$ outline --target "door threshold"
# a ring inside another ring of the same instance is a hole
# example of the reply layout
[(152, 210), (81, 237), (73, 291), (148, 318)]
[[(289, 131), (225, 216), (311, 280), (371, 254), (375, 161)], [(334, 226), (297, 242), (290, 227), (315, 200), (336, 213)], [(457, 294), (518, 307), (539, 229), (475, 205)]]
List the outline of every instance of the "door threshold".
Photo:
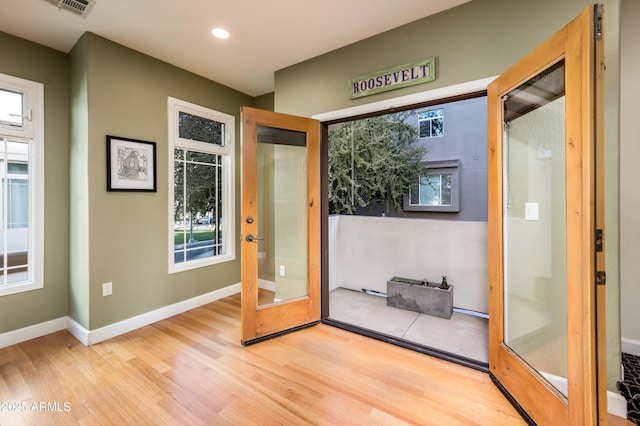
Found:
[(267, 340), (286, 334), (313, 326), (320, 323), (320, 321), (315, 321), (310, 323), (301, 325), (288, 329), (264, 336), (259, 337), (245, 341), (240, 342), (243, 346), (247, 346)]
[(485, 373), (489, 373), (489, 365), (486, 363), (434, 348), (384, 334), (350, 324), (328, 318), (324, 318), (321, 323), (329, 325), (348, 331), (411, 350), (460, 365), (480, 371)]

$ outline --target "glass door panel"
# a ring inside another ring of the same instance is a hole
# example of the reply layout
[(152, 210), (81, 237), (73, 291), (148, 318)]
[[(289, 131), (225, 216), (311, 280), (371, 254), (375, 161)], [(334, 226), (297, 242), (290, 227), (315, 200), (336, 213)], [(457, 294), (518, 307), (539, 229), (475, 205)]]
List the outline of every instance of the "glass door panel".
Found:
[[(534, 369), (556, 384), (566, 382), (567, 373), (566, 244), (565, 114), (564, 61), (561, 61), (507, 94), (503, 99), (505, 135), (503, 139), (505, 158), (503, 174), (504, 192), (503, 206), (504, 282), (504, 342)], [(566, 387), (558, 386), (560, 391), (566, 396)]]
[(307, 250), (306, 183), (307, 179), (306, 164), (306, 133), (260, 126), (258, 130), (258, 214), (259, 234), (263, 239), (258, 241), (259, 306), (307, 296)]

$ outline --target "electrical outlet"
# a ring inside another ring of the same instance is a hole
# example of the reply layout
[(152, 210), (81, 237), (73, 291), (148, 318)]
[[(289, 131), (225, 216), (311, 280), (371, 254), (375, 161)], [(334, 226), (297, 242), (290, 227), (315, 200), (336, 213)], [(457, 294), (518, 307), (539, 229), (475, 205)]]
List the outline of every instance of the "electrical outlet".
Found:
[(280, 265), (279, 274), (281, 277), (285, 277), (286, 275), (286, 270), (285, 265)]
[(102, 296), (108, 296), (112, 295), (112, 282), (102, 283)]

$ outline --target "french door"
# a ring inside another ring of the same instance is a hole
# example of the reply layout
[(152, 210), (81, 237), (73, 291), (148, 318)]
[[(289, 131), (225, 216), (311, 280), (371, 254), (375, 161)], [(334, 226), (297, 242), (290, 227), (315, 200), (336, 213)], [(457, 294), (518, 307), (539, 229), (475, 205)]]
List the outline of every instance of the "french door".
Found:
[(494, 81), (488, 88), (489, 140), (489, 246), (490, 374), (519, 404), (537, 424), (597, 424), (606, 414), (606, 401), (598, 395), (598, 379), (605, 379), (604, 360), (598, 362), (597, 349), (598, 329), (604, 325), (596, 323), (596, 306), (603, 312), (597, 298), (603, 295), (595, 281), (603, 279), (602, 224), (602, 171), (599, 165), (602, 160), (601, 119), (603, 60), (602, 8), (595, 4)]
[(320, 128), (319, 121), (244, 107), (241, 112), (241, 289), (242, 343), (251, 343), (275, 334), (317, 322), (320, 318)]

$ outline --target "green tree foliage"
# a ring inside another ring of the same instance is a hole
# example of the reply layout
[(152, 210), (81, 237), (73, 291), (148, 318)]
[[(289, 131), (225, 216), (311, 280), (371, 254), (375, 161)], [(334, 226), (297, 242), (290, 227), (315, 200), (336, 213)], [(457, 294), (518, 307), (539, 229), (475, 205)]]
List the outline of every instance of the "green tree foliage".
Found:
[(388, 206), (393, 205), (396, 209), (401, 210), (403, 197), (419, 179), (423, 157), (426, 153), (426, 148), (418, 142), (418, 129), (405, 122), (411, 112), (403, 112), (357, 120), (343, 124), (329, 132), (329, 211), (333, 214), (354, 214), (357, 207), (365, 207), (374, 202), (382, 202)]
[(214, 120), (183, 112), (180, 112), (179, 117), (179, 136), (184, 139), (188, 139), (210, 143), (218, 145), (223, 145), (223, 124)]
[[(174, 167), (175, 171), (174, 179), (175, 185), (175, 219), (179, 221), (186, 212), (192, 219), (198, 214), (205, 214), (213, 211), (215, 216), (222, 211), (222, 171), (221, 156), (213, 154), (179, 149), (175, 153)], [(179, 134), (180, 138), (218, 145), (223, 145), (224, 125), (214, 120), (183, 112), (179, 113)], [(220, 218), (216, 217), (216, 221)]]
[(180, 220), (183, 212), (187, 212), (192, 219), (198, 213), (202, 214), (210, 212), (218, 213), (222, 211), (222, 180), (221, 159), (219, 155), (189, 151), (179, 149), (175, 154), (178, 161), (174, 161), (175, 203), (175, 220)]

